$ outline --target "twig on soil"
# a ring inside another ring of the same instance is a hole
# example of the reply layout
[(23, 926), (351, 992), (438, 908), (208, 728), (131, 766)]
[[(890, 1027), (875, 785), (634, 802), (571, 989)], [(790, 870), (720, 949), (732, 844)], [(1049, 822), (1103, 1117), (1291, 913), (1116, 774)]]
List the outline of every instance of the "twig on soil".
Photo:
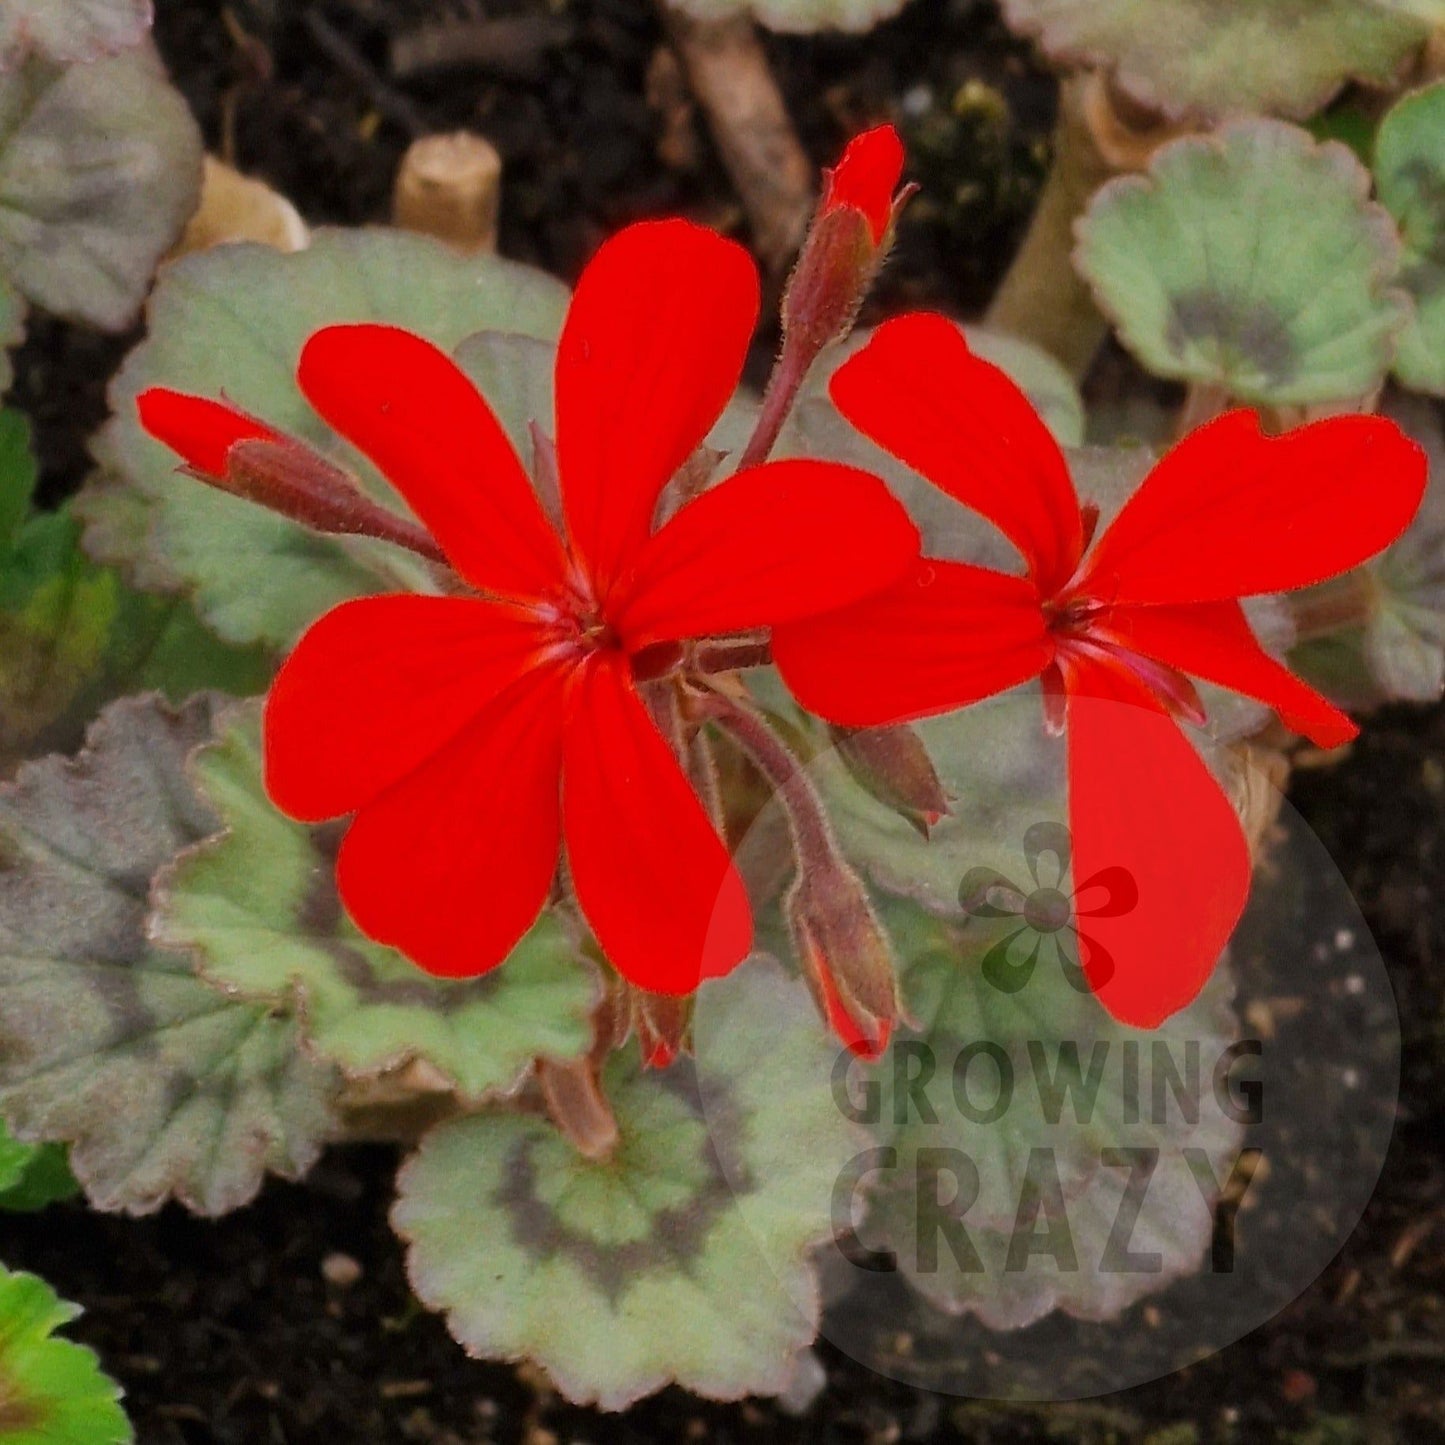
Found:
[(781, 275), (800, 246), (814, 208), (814, 170), (798, 138), (755, 28), (744, 16), (717, 22), (698, 21), (660, 0), (660, 8), (692, 88), (708, 120), (716, 145), (749, 219), (759, 254), (770, 273)]
[(423, 136), (432, 128), (418, 109), (406, 98), (385, 82), (360, 52), (317, 10), (307, 10), (302, 18), (317, 45), (336, 67), (363, 90), (378, 111), (415, 137)]
[(452, 18), (428, 24), (395, 37), (390, 48), (390, 72), (400, 79), (459, 69), (476, 69), (511, 78), (534, 79), (542, 75), (545, 53), (568, 43), (575, 27), (561, 16), (526, 14), (491, 18), (479, 17)]

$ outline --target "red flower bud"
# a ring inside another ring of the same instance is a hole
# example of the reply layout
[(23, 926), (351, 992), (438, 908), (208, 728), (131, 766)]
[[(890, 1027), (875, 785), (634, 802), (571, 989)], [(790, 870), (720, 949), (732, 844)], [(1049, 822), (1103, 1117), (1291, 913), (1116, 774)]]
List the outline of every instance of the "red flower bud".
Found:
[(882, 125), (855, 137), (848, 145), (836, 168), (826, 173), (821, 212), (825, 214), (845, 208), (861, 212), (868, 222), (874, 245), (881, 246), (895, 215), (895, 198), (904, 163), (904, 149), (892, 125)]
[(904, 159), (902, 144), (893, 128), (885, 124), (852, 140), (836, 168), (826, 174), (823, 199), (800, 254), (782, 305), (786, 344), (809, 363), (821, 348), (846, 335), (889, 246), (896, 216), (914, 189), (897, 190)]
[(906, 819), (926, 838), (932, 828), (949, 810), (949, 799), (926, 748), (911, 727), (902, 725), (857, 731), (835, 727), (830, 730), (838, 753), (854, 780), (873, 797)]
[(637, 1035), (645, 1068), (668, 1068), (681, 1054), (691, 1051), (693, 996), (668, 996), (630, 988), (632, 1023)]
[(349, 474), (309, 447), (271, 428), (230, 405), (155, 387), (137, 397), (137, 409), (143, 428), (181, 455), (191, 476), (224, 492), (261, 505), (315, 531), (333, 535), (357, 535), (388, 541), (444, 564), (446, 556), (425, 529), (370, 500)]
[(825, 860), (811, 859), (804, 863), (786, 905), (797, 954), (821, 1012), (844, 1045), (861, 1058), (876, 1059), (886, 1050), (899, 1009), (895, 967), (891, 946), (856, 874), (836, 854)]

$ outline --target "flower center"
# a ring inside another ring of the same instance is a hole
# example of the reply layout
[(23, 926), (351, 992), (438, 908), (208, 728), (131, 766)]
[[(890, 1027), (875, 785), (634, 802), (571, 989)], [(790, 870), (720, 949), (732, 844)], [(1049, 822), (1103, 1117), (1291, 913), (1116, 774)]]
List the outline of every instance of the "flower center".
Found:
[(1034, 891), (1024, 903), (1024, 921), (1036, 932), (1043, 934), (1052, 934), (1066, 926), (1071, 915), (1070, 900), (1059, 890), (1051, 888), (1042, 888)]
[(1171, 716), (1202, 727), (1208, 717), (1194, 684), (1182, 672), (1133, 650), (1127, 639), (1109, 626), (1111, 604), (1091, 598), (1078, 596), (1044, 603), (1044, 616), (1062, 662), (1072, 657), (1125, 674), (1150, 692)]

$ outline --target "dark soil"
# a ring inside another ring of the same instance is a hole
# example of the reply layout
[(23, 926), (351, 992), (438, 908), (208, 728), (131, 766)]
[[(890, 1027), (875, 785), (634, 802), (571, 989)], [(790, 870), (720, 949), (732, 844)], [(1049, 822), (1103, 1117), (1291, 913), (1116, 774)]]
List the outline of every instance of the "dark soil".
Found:
[[(1340, 768), (1297, 774), (1291, 797), (1338, 862), (1387, 958), (1407, 1029), (1401, 1120), (1385, 1175), (1365, 1219), (1324, 1278), (1273, 1322), (1213, 1358), (1152, 1385), (1089, 1404), (1041, 1407), (971, 1404), (886, 1382), (830, 1351), (827, 1388), (802, 1419), (767, 1402), (712, 1407), (674, 1391), (613, 1418), (564, 1406), (527, 1372), (467, 1362), (440, 1323), (412, 1303), (386, 1216), (396, 1155), (384, 1148), (335, 1151), (303, 1186), (270, 1185), (257, 1205), (215, 1225), (173, 1211), (139, 1222), (93, 1215), (74, 1205), (0, 1222), (0, 1258), (43, 1275), (88, 1311), (74, 1329), (122, 1382), (144, 1445), (247, 1445), (630, 1441), (1152, 1440), (1157, 1445), (1202, 1440), (1445, 1440), (1445, 1122), (1440, 1023), (1445, 1014), (1445, 904), (1436, 893), (1445, 854), (1445, 710), (1381, 715)], [(507, 162), (502, 249), (572, 278), (602, 235), (636, 215), (679, 210), (745, 234), (735, 200), (704, 134), (660, 160), (665, 118), (647, 99), (647, 77), (662, 40), (650, 7), (639, 0), (577, 0), (554, 6), (495, 0), (486, 15), (532, 17), (485, 67), (401, 82), (389, 72), (389, 44), (420, 24), (469, 7), (440, 0), (234, 0), (167, 0), (158, 7), (160, 45), (214, 145), (291, 196), (312, 222), (384, 220), (395, 163), (416, 130), (474, 126), (496, 141)], [(983, 0), (919, 0), (865, 40), (774, 40), (773, 57), (808, 148), (821, 164), (860, 123), (887, 115), (906, 121), (923, 193), (873, 306), (882, 311), (918, 300), (969, 311), (984, 302), (1025, 221), (1044, 159), (1054, 91)], [(20, 355), (16, 402), (37, 421), (47, 497), (63, 497), (84, 475), (84, 439), (104, 415), (103, 386), (127, 344), (40, 321)]]

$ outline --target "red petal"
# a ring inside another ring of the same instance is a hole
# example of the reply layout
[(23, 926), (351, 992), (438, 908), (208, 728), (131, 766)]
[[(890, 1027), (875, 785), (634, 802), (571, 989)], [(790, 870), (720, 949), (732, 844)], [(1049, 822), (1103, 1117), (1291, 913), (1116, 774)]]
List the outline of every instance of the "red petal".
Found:
[(566, 517), (573, 546), (588, 566), (599, 594), (605, 595), (650, 532), (660, 491), (704, 439), (736, 390), (759, 309), (757, 269), (744, 248), (690, 222), (670, 221), (630, 226), (600, 249), (581, 277), (561, 338), (556, 369), (557, 448)]
[(825, 211), (850, 206), (861, 212), (868, 220), (875, 244), (882, 241), (892, 216), (893, 199), (899, 185), (905, 158), (903, 145), (893, 126), (884, 124), (857, 136), (847, 146), (837, 166), (827, 174), (822, 206)]
[(162, 388), (150, 388), (135, 398), (139, 420), (146, 431), (180, 455), (189, 466), (208, 476), (219, 478), (225, 475), (229, 450), (237, 443), (246, 440), (282, 440), (281, 434), (227, 404)]
[(853, 468), (821, 462), (787, 461), (757, 467), (734, 476), (689, 504), (645, 544), (634, 571), (621, 585), (617, 625), (633, 650), (654, 642), (727, 633), (819, 614), (860, 599), (898, 580), (918, 555), (919, 533), (902, 507), (879, 479)]
[(1247, 901), (1251, 867), (1248, 849), (1233, 807), (1209, 769), (1181, 730), (1128, 675), (1075, 658), (1069, 674), (1069, 808), (1076, 878), (1091, 879), (1109, 869), (1124, 869), (1138, 888), (1138, 902), (1128, 913), (1090, 917), (1085, 971), (1102, 1004), (1113, 1017), (1132, 1027), (1154, 1028), (1194, 999), (1209, 978)]
[(922, 558), (905, 579), (887, 592), (822, 617), (774, 630), (773, 655), (787, 685), (805, 708), (830, 722), (851, 727), (879, 726), (951, 711), (1039, 675), (1053, 652), (1035, 591), (1027, 581), (977, 567)]
[(730, 857), (678, 763), (629, 680), (625, 661), (620, 656), (593, 662), (577, 680), (565, 736), (563, 804), (569, 863), (579, 903), (610, 962), (632, 984), (653, 993), (680, 995), (694, 991), (702, 979), (729, 973), (752, 947), (752, 921), (746, 893)]
[(1231, 601), (1172, 606), (1119, 608), (1110, 613), (1102, 629), (1129, 648), (1166, 665), (1254, 699), (1274, 709), (1287, 726), (1325, 748), (1339, 747), (1359, 734), (1353, 720), (1293, 674), (1260, 646), (1239, 604)]
[(526, 616), (504, 605), (475, 600), (412, 596), (381, 596), (344, 603), (313, 624), (284, 664), (267, 698), (265, 713), (266, 788), (276, 805), (292, 816), (312, 822), (356, 810), (427, 760), (481, 714), (533, 661), (544, 639)]
[(1147, 603), (1184, 603), (1238, 598), (1301, 587), (1341, 573), (1383, 549), (1404, 531), (1421, 503), (1427, 474), (1426, 456), (1393, 422), (1379, 417), (1349, 416), (1327, 419), (1274, 438), (1263, 436), (1254, 413), (1236, 410), (1195, 431), (1161, 460), (1092, 550), (1079, 590), (1104, 600)]
[(378, 465), (469, 583), (508, 597), (535, 598), (554, 593), (565, 570), (560, 540), (545, 516), (519, 459), (485, 400), (455, 363), (435, 346), (410, 332), (378, 324), (327, 327), (312, 336), (303, 350), (297, 375), (301, 389), (324, 420)]
[(341, 896), (354, 921), (368, 936), (397, 948), (428, 972), (447, 977), (473, 977), (501, 963), (535, 920), (549, 892), (558, 862), (560, 834), (559, 772), (563, 683), (559, 671), (549, 670), (530, 677), (503, 695), (470, 727), (433, 758), (359, 812), (342, 845), (336, 870)]
[(1080, 509), (1062, 452), (1024, 394), (1002, 371), (972, 354), (959, 328), (940, 316), (919, 313), (902, 317), (880, 326), (866, 346), (837, 370), (830, 383), (830, 395), (843, 414), (870, 438), (960, 502), (988, 518), (1020, 549), (1041, 592), (1046, 594), (1063, 585), (1074, 573), (1083, 547)]

